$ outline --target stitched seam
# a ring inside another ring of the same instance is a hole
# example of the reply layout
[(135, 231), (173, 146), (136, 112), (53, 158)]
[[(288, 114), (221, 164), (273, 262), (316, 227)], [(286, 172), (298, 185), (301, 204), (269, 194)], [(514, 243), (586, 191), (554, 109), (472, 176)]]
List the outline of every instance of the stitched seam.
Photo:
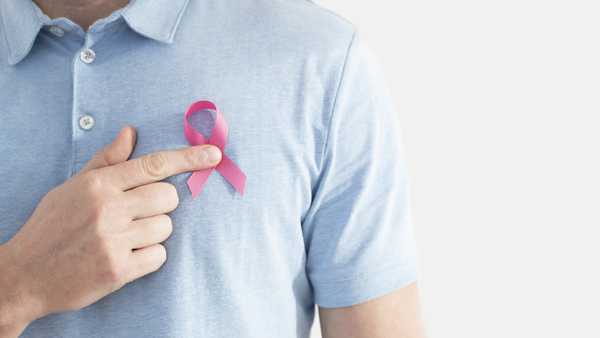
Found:
[(355, 41), (357, 33), (355, 28), (347, 49), (346, 54), (344, 60), (340, 77), (337, 85), (331, 110), (329, 116), (324, 144), (323, 148), (321, 152), (319, 167), (319, 172), (321, 173), (326, 152), (329, 145), (331, 130), (332, 123), (335, 113), (337, 106), (339, 93), (344, 80), (350, 52)]
[(336, 284), (341, 282), (354, 281), (358, 281), (363, 280), (367, 278), (371, 278), (375, 274), (386, 272), (411, 271), (416, 269), (416, 265), (412, 263), (404, 264), (393, 262), (382, 267), (371, 271), (363, 271), (351, 276), (342, 277), (342, 278), (321, 277), (317, 275), (311, 275), (310, 277), (314, 282), (324, 284)]
[[(72, 91), (71, 100), (71, 129), (70, 127), (71, 158), (69, 171), (70, 173), (69, 177), (74, 176), (76, 172), (77, 156), (78, 147), (75, 138), (76, 126), (73, 124), (78, 123), (79, 117), (77, 114), (76, 104), (75, 106), (78, 90), (77, 81), (74, 80), (76, 75), (75, 72), (77, 59), (79, 53), (76, 53), (71, 60), (71, 69), (70, 79), (72, 84), (71, 93)], [(87, 33), (86, 35), (86, 41), (87, 39)]]
[(107, 30), (107, 32), (102, 35), (101, 38), (95, 41), (94, 42), (93, 46), (96, 46), (96, 47), (110, 38), (118, 34), (127, 29), (127, 23), (123, 21), (121, 25), (118, 18), (116, 20), (108, 24), (108, 27), (104, 26), (106, 27), (102, 28)]
[(173, 41), (174, 36), (184, 12), (187, 7), (189, 0), (185, 0), (185, 1), (179, 10), (179, 12), (171, 30), (168, 35), (169, 36), (152, 37), (146, 32), (140, 29), (140, 27), (132, 22), (127, 10), (123, 11), (122, 16), (132, 28), (140, 34), (148, 38), (155, 39), (160, 41), (169, 43)]
[(314, 7), (318, 8), (318, 9), (326, 12), (340, 20), (341, 20), (347, 23), (347, 24), (354, 25), (353, 22), (339, 14), (332, 10), (328, 8), (314, 2), (314, 0), (307, 0), (308, 3)]
[(189, 0), (186, 0), (185, 3), (181, 7), (178, 14), (174, 24), (169, 35), (168, 40), (172, 42), (174, 40), (174, 36), (176, 32), (181, 20), (183, 16), (183, 14), (189, 3)]
[(7, 34), (5, 15), (4, 11), (1, 11), (0, 13), (1, 15), (0, 16), (1, 18), (3, 31), (2, 34), (4, 36), (4, 40), (8, 50), (8, 59), (9, 63), (12, 62), (12, 49), (13, 49), (8, 39)]
[[(37, 27), (36, 28), (36, 32), (30, 43), (22, 50), (18, 50), (16, 54), (14, 45), (8, 44), (8, 38), (7, 33), (6, 26), (4, 26), (5, 31), (4, 32), (6, 42), (7, 40), (7, 45), (9, 49), (9, 53), (10, 55), (8, 60), (10, 64), (15, 65), (19, 62), (30, 52), (34, 45), (38, 35), (43, 25), (40, 17), (36, 15), (38, 19), (36, 23)], [(3, 25), (6, 25), (5, 15), (3, 11), (2, 18)], [(35, 10), (34, 3), (31, 3), (31, 8)]]
[(29, 54), (35, 43), (41, 28), (42, 28), (43, 24), (39, 22), (38, 21), (36, 30), (37, 32), (31, 40), (30, 42), (25, 49), (19, 51), (19, 53), (16, 57), (21, 60)]
[(139, 25), (132, 23), (132, 22), (129, 16), (124, 13), (123, 16), (129, 26), (135, 31), (139, 34), (145, 37), (150, 39), (155, 40), (162, 42), (168, 42), (168, 38), (166, 40), (164, 36), (154, 36), (143, 29), (141, 29)]
[(132, 2), (131, 0), (123, 11), (121, 15), (126, 22), (126, 24), (130, 26), (132, 30), (145, 37), (150, 39), (162, 41), (163, 38), (161, 37), (158, 38), (148, 35), (148, 33), (141, 29), (140, 28), (137, 24), (134, 24), (129, 15), (129, 12), (135, 3), (133, 3), (137, 0), (133, 0)]

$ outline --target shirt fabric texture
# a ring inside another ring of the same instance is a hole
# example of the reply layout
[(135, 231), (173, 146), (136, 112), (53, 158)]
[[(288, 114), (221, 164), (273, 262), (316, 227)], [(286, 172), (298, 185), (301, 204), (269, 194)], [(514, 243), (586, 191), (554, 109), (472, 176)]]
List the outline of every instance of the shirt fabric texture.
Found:
[[(316, 306), (345, 307), (379, 297), (416, 280), (415, 251), (409, 206), (409, 182), (394, 105), (381, 69), (351, 23), (306, 0), (137, 0), (95, 22), (87, 32), (67, 18), (50, 19), (30, 0), (0, 0), (0, 244), (9, 240), (28, 219), (38, 202), (50, 190), (71, 177), (127, 123), (137, 128), (138, 140), (132, 159), (156, 151), (189, 146), (183, 132), (183, 113), (192, 102), (203, 99), (215, 102), (229, 124), (229, 138), (224, 152), (247, 174), (246, 193), (241, 197), (216, 171), (210, 176), (201, 194), (193, 200), (186, 184), (190, 172), (165, 179), (176, 186), (181, 202), (171, 214), (175, 231), (165, 243), (169, 259), (159, 271), (134, 282), (80, 311), (49, 315), (30, 324), (22, 337), (308, 337)], [(200, 129), (211, 123), (207, 116), (194, 122)], [(80, 52), (90, 48), (95, 58), (82, 58)], [(80, 126), (80, 117), (91, 115), (84, 127)]]

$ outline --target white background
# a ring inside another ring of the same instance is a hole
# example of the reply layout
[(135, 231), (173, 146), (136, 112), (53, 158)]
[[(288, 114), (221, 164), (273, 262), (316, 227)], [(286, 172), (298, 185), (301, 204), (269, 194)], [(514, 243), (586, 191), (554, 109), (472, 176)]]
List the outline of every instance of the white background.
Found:
[(421, 280), (424, 313), (431, 338), (600, 338), (600, 320), (600, 159), (600, 8), (597, 1), (471, 0), (370, 1), (322, 0), (317, 2), (336, 11), (356, 24), (380, 59), (389, 76), (388, 81), (395, 95), (411, 174), (414, 217), (420, 254)]

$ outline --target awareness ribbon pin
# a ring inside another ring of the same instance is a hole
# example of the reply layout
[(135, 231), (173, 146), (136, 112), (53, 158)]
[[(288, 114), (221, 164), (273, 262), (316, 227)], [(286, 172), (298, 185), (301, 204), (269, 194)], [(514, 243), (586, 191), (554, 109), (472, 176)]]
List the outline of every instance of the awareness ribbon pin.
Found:
[[(246, 177), (239, 167), (224, 153), (224, 149), (227, 142), (228, 130), (227, 124), (223, 116), (214, 103), (207, 101), (198, 101), (190, 105), (185, 114), (184, 119), (184, 133), (189, 143), (193, 146), (198, 145), (211, 144), (218, 147), (222, 153), (222, 160), (216, 167), (195, 171), (190, 177), (187, 182), (188, 187), (192, 194), (193, 199), (200, 194), (206, 181), (211, 174), (213, 170), (218, 171), (242, 196), (244, 192)], [(189, 118), (195, 113), (204, 110), (213, 110), (215, 113), (215, 118), (214, 125), (210, 137), (207, 141), (204, 135), (194, 129), (189, 122)]]

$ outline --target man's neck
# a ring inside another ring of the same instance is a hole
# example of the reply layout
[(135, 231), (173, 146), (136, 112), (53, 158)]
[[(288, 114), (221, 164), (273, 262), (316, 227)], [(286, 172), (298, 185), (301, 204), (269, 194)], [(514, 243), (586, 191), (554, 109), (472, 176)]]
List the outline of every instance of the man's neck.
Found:
[(97, 20), (105, 17), (109, 15), (114, 11), (125, 6), (130, 0), (33, 0), (42, 10), (43, 12), (51, 18), (65, 17), (80, 25), (86, 32), (90, 26)]

